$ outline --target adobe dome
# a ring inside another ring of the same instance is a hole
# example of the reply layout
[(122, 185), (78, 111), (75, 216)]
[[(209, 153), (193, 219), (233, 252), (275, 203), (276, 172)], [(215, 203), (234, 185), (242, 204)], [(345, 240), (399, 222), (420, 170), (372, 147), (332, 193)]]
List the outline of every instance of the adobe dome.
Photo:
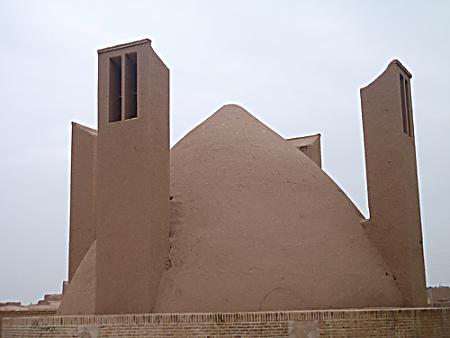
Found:
[(353, 204), (318, 166), (300, 151), (237, 105), (226, 105), (183, 138), (171, 151), (171, 241), (170, 260), (161, 281), (154, 312), (184, 312), (312, 309), (344, 307), (363, 307), (372, 304), (384, 306), (401, 304), (401, 297), (395, 282), (386, 274), (387, 269), (381, 257), (367, 238), (360, 224), (361, 219)]
[[(226, 105), (178, 142), (171, 151), (171, 171), (170, 254), (160, 284), (153, 312), (212, 312), (311, 309), (401, 305), (401, 295), (383, 260), (366, 236), (360, 224), (361, 217), (354, 205), (331, 179), (313, 161), (291, 144), (237, 105)], [(95, 241), (74, 276), (70, 290), (77, 290), (66, 295), (59, 313), (93, 313), (95, 275), (91, 272), (95, 265)], [(67, 309), (63, 303), (73, 304)]]

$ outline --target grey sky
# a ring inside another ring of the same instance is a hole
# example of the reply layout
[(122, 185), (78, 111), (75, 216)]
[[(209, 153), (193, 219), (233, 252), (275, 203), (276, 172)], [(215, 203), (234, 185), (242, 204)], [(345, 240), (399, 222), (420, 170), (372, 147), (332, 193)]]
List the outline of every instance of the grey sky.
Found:
[(239, 103), (285, 138), (321, 132), (324, 169), (349, 195), (367, 217), (367, 206), (359, 90), (384, 70), (390, 60), (398, 57), (413, 74), (413, 101), (428, 285), (450, 284), (450, 177), (450, 60), (450, 1), (444, 1), (166, 1), (37, 1), (1, 0), (0, 5), (0, 95), (1, 101), (0, 148), (0, 300), (34, 301), (47, 292), (59, 292), (67, 273), (68, 216), (70, 153), (70, 120), (96, 127), (96, 49), (118, 43), (149, 37), (154, 48), (171, 70), (171, 130), (172, 144), (226, 102)]

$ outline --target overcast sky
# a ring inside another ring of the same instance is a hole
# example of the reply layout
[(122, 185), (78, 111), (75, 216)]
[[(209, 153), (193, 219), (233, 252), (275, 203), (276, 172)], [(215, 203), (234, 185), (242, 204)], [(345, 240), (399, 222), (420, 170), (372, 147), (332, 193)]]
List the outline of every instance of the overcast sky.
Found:
[(71, 120), (96, 128), (97, 48), (148, 37), (156, 51), (171, 70), (171, 136), (172, 144), (225, 103), (237, 102), (284, 137), (322, 133), (322, 156), (324, 169), (348, 194), (367, 217), (367, 203), (359, 90), (383, 71), (391, 59), (398, 58), (413, 73), (412, 88), (427, 278), (428, 285), (450, 284), (450, 99), (450, 1), (202, 1), (35, 1), (1, 0), (0, 5), (0, 96), (1, 100), (0, 149), (0, 300), (36, 301), (45, 293), (60, 292), (62, 281), (67, 278), (68, 224)]

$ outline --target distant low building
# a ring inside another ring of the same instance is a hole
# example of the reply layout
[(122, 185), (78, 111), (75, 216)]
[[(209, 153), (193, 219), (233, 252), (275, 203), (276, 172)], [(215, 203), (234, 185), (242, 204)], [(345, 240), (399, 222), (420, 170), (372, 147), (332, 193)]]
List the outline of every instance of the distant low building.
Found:
[(62, 296), (61, 294), (46, 294), (42, 300), (40, 300), (35, 304), (24, 305), (20, 302), (0, 302), (0, 338), (2, 337), (2, 330), (3, 318), (30, 317), (36, 316), (43, 317), (55, 315), (59, 306), (61, 302)]
[(439, 286), (437, 287), (428, 287), (427, 290), (428, 301), (429, 305), (436, 307), (450, 307), (450, 287), (448, 286)]
[(43, 299), (34, 304), (25, 305), (20, 302), (0, 302), (0, 312), (13, 311), (23, 312), (24, 311), (56, 311), (61, 303), (62, 298), (62, 294), (46, 294)]

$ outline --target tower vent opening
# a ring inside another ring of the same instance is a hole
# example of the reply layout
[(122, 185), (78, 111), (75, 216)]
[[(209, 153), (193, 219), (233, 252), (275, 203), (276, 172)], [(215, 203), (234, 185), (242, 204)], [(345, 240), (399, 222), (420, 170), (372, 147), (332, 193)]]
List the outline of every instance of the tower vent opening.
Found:
[(126, 54), (125, 61), (125, 119), (137, 118), (137, 57), (137, 53)]
[(401, 101), (402, 116), (403, 128), (403, 132), (412, 138), (412, 128), (413, 130), (412, 121), (411, 103), (410, 86), (409, 81), (400, 73), (400, 79)]
[(109, 69), (110, 67), (109, 78), (109, 122), (114, 122), (122, 120), (122, 97), (121, 93), (122, 81), (122, 60), (121, 56), (120, 56), (110, 58)]

